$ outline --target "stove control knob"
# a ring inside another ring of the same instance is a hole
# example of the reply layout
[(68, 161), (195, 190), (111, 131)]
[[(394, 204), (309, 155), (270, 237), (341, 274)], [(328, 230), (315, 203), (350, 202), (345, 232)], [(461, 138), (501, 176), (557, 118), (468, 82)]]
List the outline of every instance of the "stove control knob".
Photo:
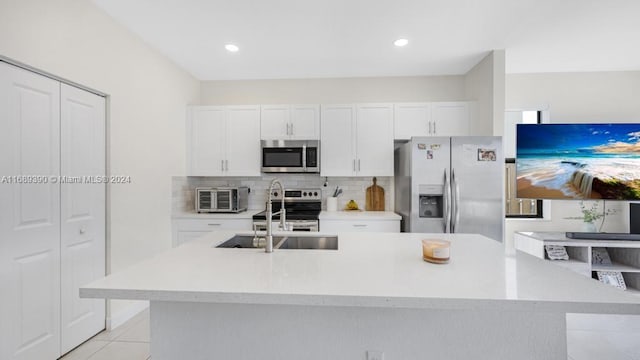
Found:
[(314, 196), (318, 196), (318, 193), (316, 192), (314, 192)]
[(278, 192), (275, 192), (274, 190), (273, 195), (275, 197), (279, 196), (278, 195)]
[(303, 196), (307, 196), (307, 192), (303, 192)]

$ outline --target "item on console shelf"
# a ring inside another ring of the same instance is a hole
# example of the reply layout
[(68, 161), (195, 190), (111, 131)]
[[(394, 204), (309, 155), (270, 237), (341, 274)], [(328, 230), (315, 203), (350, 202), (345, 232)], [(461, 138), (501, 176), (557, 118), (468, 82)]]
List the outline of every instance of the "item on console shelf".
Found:
[(614, 286), (621, 289), (626, 290), (626, 285), (623, 277), (621, 272), (615, 271), (597, 271), (598, 280), (606, 284)]
[(593, 248), (592, 249), (592, 264), (609, 265), (613, 264), (612, 263), (610, 257), (606, 249), (607, 248), (603, 248), (595, 247)]
[(545, 245), (545, 249), (548, 257), (551, 260), (569, 260), (569, 257), (565, 247), (560, 245)]

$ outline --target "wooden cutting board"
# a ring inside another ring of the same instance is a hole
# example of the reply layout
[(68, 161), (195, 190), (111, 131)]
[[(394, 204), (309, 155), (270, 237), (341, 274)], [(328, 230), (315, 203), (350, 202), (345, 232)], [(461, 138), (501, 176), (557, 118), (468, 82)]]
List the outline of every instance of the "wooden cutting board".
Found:
[(368, 187), (366, 190), (366, 197), (365, 210), (370, 211), (385, 211), (385, 200), (384, 189), (377, 185), (377, 180), (375, 176), (373, 179), (373, 185)]

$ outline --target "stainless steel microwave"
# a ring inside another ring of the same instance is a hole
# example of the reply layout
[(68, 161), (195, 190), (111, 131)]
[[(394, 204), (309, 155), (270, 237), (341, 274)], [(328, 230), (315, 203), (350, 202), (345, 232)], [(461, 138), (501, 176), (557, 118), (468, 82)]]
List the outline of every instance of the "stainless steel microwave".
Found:
[(320, 145), (318, 140), (262, 140), (261, 143), (262, 172), (271, 173), (320, 173)]
[(222, 212), (237, 213), (247, 210), (248, 200), (248, 187), (209, 187), (207, 188), (196, 188), (195, 195), (196, 210), (198, 213), (209, 212)]

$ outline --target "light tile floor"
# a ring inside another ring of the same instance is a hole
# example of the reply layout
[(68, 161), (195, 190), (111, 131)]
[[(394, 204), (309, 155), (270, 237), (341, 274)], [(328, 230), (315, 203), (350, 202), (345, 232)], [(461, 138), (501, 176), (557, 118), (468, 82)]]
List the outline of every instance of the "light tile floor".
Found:
[(61, 360), (146, 360), (150, 359), (150, 334), (149, 309), (137, 315), (126, 323), (112, 331), (103, 331), (92, 338), (61, 358)]
[[(570, 314), (567, 318), (567, 336), (569, 360), (640, 360), (640, 316), (592, 315), (574, 315)], [(105, 331), (98, 334), (62, 358), (64, 360), (150, 360), (150, 343), (149, 310), (146, 310), (121, 326), (110, 332)]]

